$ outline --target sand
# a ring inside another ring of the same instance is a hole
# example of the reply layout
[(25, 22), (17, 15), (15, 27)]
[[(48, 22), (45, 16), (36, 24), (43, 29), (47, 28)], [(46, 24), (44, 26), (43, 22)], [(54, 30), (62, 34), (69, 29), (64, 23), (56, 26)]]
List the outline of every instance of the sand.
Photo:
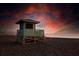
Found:
[(78, 56), (79, 54), (79, 40), (78, 39), (74, 39), (70, 38), (71, 39), (65, 38), (47, 38), (44, 40), (40, 42), (35, 43), (31, 42), (33, 43), (29, 42), (23, 45), (16, 43), (16, 36), (9, 36), (11, 35), (7, 36), (8, 35), (4, 36), (0, 36), (0, 56)]

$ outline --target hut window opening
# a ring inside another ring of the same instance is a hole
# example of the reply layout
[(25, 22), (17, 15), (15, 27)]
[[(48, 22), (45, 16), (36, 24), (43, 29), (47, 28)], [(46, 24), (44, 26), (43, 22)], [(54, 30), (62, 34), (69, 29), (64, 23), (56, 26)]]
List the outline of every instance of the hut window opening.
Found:
[(31, 23), (26, 23), (26, 28), (29, 29), (33, 29), (33, 24)]

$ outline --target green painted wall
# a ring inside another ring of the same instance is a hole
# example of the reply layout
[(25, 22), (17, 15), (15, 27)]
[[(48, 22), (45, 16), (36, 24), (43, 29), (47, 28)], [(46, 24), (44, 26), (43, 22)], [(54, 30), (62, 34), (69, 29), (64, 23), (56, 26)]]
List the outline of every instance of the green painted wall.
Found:
[(22, 42), (23, 39), (29, 37), (27, 36), (32, 37), (44, 37), (44, 30), (36, 30), (35, 28), (35, 24), (33, 24), (33, 29), (28, 29), (26, 28), (26, 24), (24, 23), (23, 25), (19, 25), (23, 28), (20, 28), (17, 32), (17, 40), (20, 42)]
[(24, 36), (28, 36), (39, 37), (43, 37), (44, 35), (44, 31), (43, 30), (39, 30), (31, 29), (25, 29), (24, 32)]

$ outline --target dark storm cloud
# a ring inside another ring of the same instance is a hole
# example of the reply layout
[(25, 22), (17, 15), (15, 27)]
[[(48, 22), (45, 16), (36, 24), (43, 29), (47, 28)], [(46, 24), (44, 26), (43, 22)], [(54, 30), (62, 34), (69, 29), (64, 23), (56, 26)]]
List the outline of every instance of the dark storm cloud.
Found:
[[(64, 18), (75, 18), (71, 20), (73, 21), (74, 19), (78, 19), (79, 17), (78, 18), (79, 14), (79, 4), (57, 4), (53, 3), (55, 4), (48, 4), (50, 7), (51, 10), (53, 7), (53, 6), (57, 8), (61, 11), (61, 17)], [(21, 12), (22, 10), (23, 9), (30, 6), (32, 4), (12, 4), (8, 3), (10, 4), (0, 4), (0, 16), (3, 16), (1, 17), (0, 18), (4, 18), (9, 17), (16, 14), (17, 12)], [(7, 15), (5, 15), (6, 13)], [(8, 14), (9, 14), (10, 15), (8, 15)]]
[(61, 16), (66, 24), (74, 24), (74, 28), (77, 28), (78, 30), (79, 26), (79, 4), (70, 3), (68, 4), (57, 4), (56, 6), (60, 9), (61, 13)]
[[(60, 16), (63, 20), (65, 24), (65, 25), (69, 26), (67, 25), (71, 25), (74, 26), (70, 29), (68, 30), (73, 31), (72, 29), (75, 28), (76, 33), (77, 32), (79, 28), (79, 4), (73, 4), (71, 3), (67, 4), (69, 3), (65, 4), (67, 3), (63, 4), (64, 3), (61, 4), (57, 3), (59, 4), (54, 3), (52, 4), (46, 4), (48, 5), (50, 10), (49, 11), (47, 14), (48, 15), (52, 18), (56, 18), (58, 17), (53, 17), (55, 16), (51, 15), (51, 12), (53, 8), (57, 8), (57, 11), (58, 9), (61, 13)], [(4, 27), (1, 27), (0, 28), (2, 28), (1, 31), (4, 29), (5, 26), (6, 28), (5, 27), (5, 31), (6, 29), (9, 25), (7, 25), (9, 22), (10, 24), (12, 23), (8, 21), (11, 20), (13, 23), (14, 18), (16, 18), (16, 16), (14, 16), (18, 13), (21, 13), (24, 9), (25, 7), (26, 9), (31, 5), (33, 4), (21, 4), (23, 3), (19, 4), (21, 3), (15, 4), (11, 3), (7, 4), (9, 3), (5, 4), (0, 4), (0, 25), (2, 26), (1, 22), (2, 24), (2, 22), (5, 23), (5, 24)], [(28, 14), (29, 15), (32, 17), (34, 15)], [(26, 13), (26, 15), (27, 15), (27, 14)], [(65, 29), (64, 28), (64, 30), (65, 30)], [(63, 30), (62, 29), (62, 31), (63, 31)]]
[(12, 4), (8, 3), (10, 4), (7, 3), (5, 4), (0, 4), (0, 20), (3, 20), (10, 19), (14, 16), (17, 15), (15, 14), (21, 12), (24, 7), (26, 6), (26, 8), (28, 4)]

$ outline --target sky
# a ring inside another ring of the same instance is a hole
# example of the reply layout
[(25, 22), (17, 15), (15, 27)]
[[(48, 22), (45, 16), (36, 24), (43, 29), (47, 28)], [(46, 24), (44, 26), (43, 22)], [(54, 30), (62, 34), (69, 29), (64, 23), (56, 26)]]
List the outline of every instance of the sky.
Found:
[(38, 21), (40, 21), (40, 23), (36, 25), (37, 30), (38, 29), (40, 29), (44, 30), (45, 36), (50, 37), (68, 37), (79, 38), (79, 4), (75, 3), (52, 3), (48, 4), (44, 3), (36, 3), (38, 4), (34, 3), (1, 3), (0, 6), (0, 35), (6, 35), (4, 34), (11, 35), (15, 35), (17, 30), (19, 27), (16, 23), (17, 21), (24, 18), (29, 19), (27, 18), (32, 19)]

